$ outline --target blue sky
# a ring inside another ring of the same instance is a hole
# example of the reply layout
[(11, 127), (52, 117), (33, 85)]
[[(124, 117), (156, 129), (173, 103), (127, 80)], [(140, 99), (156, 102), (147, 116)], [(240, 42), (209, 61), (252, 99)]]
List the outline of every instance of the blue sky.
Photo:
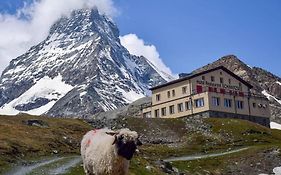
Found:
[[(125, 35), (131, 33), (135, 33), (138, 37), (143, 39), (146, 43), (155, 45), (162, 59), (165, 63), (174, 73), (189, 72), (197, 68), (214, 61), (222, 56), (229, 54), (237, 55), (241, 60), (250, 65), (264, 68), (281, 77), (281, 9), (281, 0), (213, 0), (150, 0), (132, 1), (134, 0), (115, 0), (114, 3), (120, 14), (114, 18), (120, 30), (120, 34)], [(0, 0), (0, 12), (14, 13), (17, 9), (23, 5), (22, 0)]]

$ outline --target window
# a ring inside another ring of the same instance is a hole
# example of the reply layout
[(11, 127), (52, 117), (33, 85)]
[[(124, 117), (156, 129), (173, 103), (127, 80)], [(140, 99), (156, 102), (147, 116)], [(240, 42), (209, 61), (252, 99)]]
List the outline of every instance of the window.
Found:
[(175, 90), (172, 90), (172, 96), (175, 97)]
[(176, 106), (178, 106), (178, 112), (183, 112), (183, 103), (180, 103)]
[(211, 81), (214, 82), (215, 81), (215, 77), (213, 76), (211, 76)]
[(167, 97), (170, 98), (170, 91), (167, 91)]
[(204, 105), (204, 98), (199, 98), (201, 99), (196, 99), (195, 102), (195, 106), (196, 108), (201, 107), (205, 106)]
[(224, 80), (221, 76), (220, 78), (220, 83), (223, 84), (224, 82)]
[(147, 112), (143, 114), (143, 117), (146, 118), (151, 118), (151, 112)]
[(156, 94), (156, 101), (160, 101), (160, 94)]
[(205, 76), (202, 76), (202, 80), (205, 80)]
[(166, 107), (162, 108), (161, 109), (161, 114), (162, 116), (166, 116)]
[(220, 104), (220, 98), (218, 97), (212, 97), (212, 102), (213, 106), (219, 106)]
[(253, 103), (253, 108), (256, 108), (256, 103)]
[(229, 85), (231, 84), (231, 79), (228, 79)]
[(170, 114), (174, 114), (175, 113), (174, 109), (174, 105), (170, 106), (169, 105), (169, 110)]
[(185, 86), (183, 87), (182, 88), (182, 94), (186, 94), (187, 92), (187, 87)]
[(185, 101), (185, 109), (187, 110), (191, 110), (192, 106), (192, 105), (191, 101), (187, 101), (186, 103)]
[(236, 101), (236, 105), (237, 109), (243, 109), (243, 101)]
[(222, 72), (220, 72), (220, 75), (222, 75)]
[(156, 118), (159, 117), (159, 109), (156, 109), (154, 112)]
[(230, 108), (231, 108), (232, 104), (232, 100), (230, 99), (224, 99), (224, 106)]

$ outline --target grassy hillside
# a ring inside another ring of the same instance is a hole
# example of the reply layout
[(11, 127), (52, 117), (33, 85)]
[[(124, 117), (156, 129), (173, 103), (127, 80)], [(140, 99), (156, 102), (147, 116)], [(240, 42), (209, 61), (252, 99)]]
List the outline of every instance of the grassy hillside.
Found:
[[(41, 156), (47, 156), (55, 154), (64, 154), (79, 153), (79, 147), (82, 136), (89, 130), (91, 129), (90, 125), (80, 120), (72, 119), (59, 119), (40, 117), (36, 116), (22, 115), (17, 116), (0, 116), (0, 175), (2, 170), (16, 161), (24, 159), (33, 159), (37, 158)], [(26, 124), (27, 121), (33, 119), (39, 120), (43, 122), (45, 126), (30, 126)]]
[(223, 152), (229, 150), (233, 150), (246, 147), (250, 148), (244, 151), (219, 157), (204, 159), (189, 161), (184, 161), (172, 162), (171, 165), (180, 171), (186, 174), (245, 174), (272, 173), (273, 167), (280, 166), (281, 156), (281, 131), (277, 130), (272, 130), (257, 124), (242, 120), (209, 118), (202, 121), (201, 126), (204, 125), (203, 129), (198, 126), (194, 129), (187, 125), (194, 125), (194, 123), (181, 119), (134, 119), (130, 118), (124, 121), (125, 125), (141, 134), (142, 137), (150, 137), (150, 140), (162, 137), (164, 141), (168, 138), (173, 138), (170, 143), (162, 144), (152, 144), (148, 143), (140, 148), (140, 153), (136, 156), (132, 162), (131, 171), (132, 174), (137, 174), (143, 166), (142, 172), (147, 172), (141, 174), (148, 174), (152, 173), (148, 169), (143, 167), (151, 166), (155, 174), (162, 174), (158, 160), (170, 157), (177, 157), (183, 155), (191, 155), (206, 154), (214, 152)]
[[(179, 172), (187, 174), (248, 174), (271, 173), (273, 167), (280, 166), (281, 156), (279, 149), (281, 150), (281, 131), (271, 129), (243, 120), (208, 118), (210, 119), (152, 119), (130, 118), (120, 118), (108, 123), (108, 127), (118, 128), (127, 127), (138, 132), (144, 145), (139, 148), (139, 152), (135, 155), (131, 162), (130, 169), (130, 175), (138, 175), (165, 174), (164, 171), (172, 173)], [(0, 174), (7, 166), (16, 161), (23, 159), (37, 159), (42, 156), (48, 156), (56, 154), (75, 154), (79, 155), (79, 144), (83, 134), (93, 128), (81, 120), (69, 119), (60, 119), (21, 115), (22, 116), (0, 116)], [(243, 151), (218, 157), (187, 161), (178, 161), (169, 163), (165, 163), (161, 160), (171, 157), (176, 157), (186, 155), (200, 155), (223, 152), (247, 147), (248, 149)], [(44, 123), (47, 127), (29, 126), (25, 122), (31, 119), (38, 119)], [(83, 175), (83, 170), (79, 163), (77, 166), (72, 168), (67, 174), (72, 175)]]

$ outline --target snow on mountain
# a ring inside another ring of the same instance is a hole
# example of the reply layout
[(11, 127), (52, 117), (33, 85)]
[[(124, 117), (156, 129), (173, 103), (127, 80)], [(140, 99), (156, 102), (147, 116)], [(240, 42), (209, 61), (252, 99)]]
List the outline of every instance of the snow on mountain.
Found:
[(281, 124), (274, 122), (270, 122), (270, 128), (272, 129), (276, 129), (281, 130)]
[(227, 55), (220, 58), (214, 62), (206, 65), (192, 72), (197, 73), (209, 69), (219, 66), (223, 66), (225, 67), (251, 84), (253, 87), (250, 92), (257, 95), (265, 95), (270, 101), (271, 120), (276, 122), (281, 123), (281, 85), (280, 87), (281, 78), (261, 68), (249, 66), (234, 55)]
[(166, 81), (170, 81), (175, 79), (178, 78), (174, 75), (172, 75), (171, 69), (167, 67), (162, 60), (155, 46), (153, 45), (147, 45), (142, 39), (138, 38), (138, 36), (134, 34), (129, 34), (119, 37), (120, 39), (121, 44), (130, 52), (130, 54), (138, 56), (142, 56), (146, 58), (148, 63), (156, 70), (158, 74), (160, 74)]
[(270, 100), (272, 100), (272, 99), (279, 103), (281, 106), (281, 100), (278, 99), (270, 94), (265, 90), (263, 90), (262, 93), (264, 95)]
[(277, 81), (275, 82), (281, 86), (281, 82)]
[(157, 66), (153, 64), (153, 63), (148, 60), (147, 61), (150, 65), (151, 66), (156, 70), (158, 74), (162, 77), (168, 82), (177, 79), (175, 78), (179, 78), (174, 76), (173, 76), (167, 72), (164, 71), (159, 69), (158, 67), (157, 69)]
[(73, 87), (62, 82), (62, 76), (60, 75), (52, 79), (46, 76), (41, 79), (37, 82), (28, 90), (20, 96), (7, 104), (6, 104), (0, 108), (0, 114), (13, 115), (15, 115), (21, 112), (24, 112), (33, 115), (41, 115), (45, 113), (47, 111), (52, 108), (52, 107), (56, 102), (58, 100), (71, 90), (73, 89)]
[(88, 117), (100, 112), (115, 109), (123, 106), (137, 99), (149, 94), (149, 88), (160, 84), (166, 82), (166, 76), (161, 76), (155, 66), (150, 63), (145, 57), (132, 55), (120, 44), (119, 31), (116, 25), (107, 17), (99, 14), (98, 10), (80, 9), (72, 12), (70, 16), (63, 17), (54, 24), (51, 28), (48, 37), (43, 41), (37, 45), (29, 49), (26, 53), (11, 61), (9, 66), (5, 69), (0, 79), (0, 105), (2, 114), (16, 114), (20, 112), (24, 112), (32, 114), (46, 114), (50, 116)]

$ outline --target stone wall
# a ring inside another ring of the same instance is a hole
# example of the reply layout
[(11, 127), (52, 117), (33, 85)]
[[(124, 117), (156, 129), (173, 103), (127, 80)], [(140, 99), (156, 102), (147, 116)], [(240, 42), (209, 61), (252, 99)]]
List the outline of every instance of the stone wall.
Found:
[(247, 120), (264, 126), (269, 128), (270, 126), (270, 119), (266, 117), (253, 116), (237, 114), (223, 112), (213, 111), (207, 111), (199, 113), (192, 115), (196, 117), (211, 118), (223, 118), (240, 119)]

